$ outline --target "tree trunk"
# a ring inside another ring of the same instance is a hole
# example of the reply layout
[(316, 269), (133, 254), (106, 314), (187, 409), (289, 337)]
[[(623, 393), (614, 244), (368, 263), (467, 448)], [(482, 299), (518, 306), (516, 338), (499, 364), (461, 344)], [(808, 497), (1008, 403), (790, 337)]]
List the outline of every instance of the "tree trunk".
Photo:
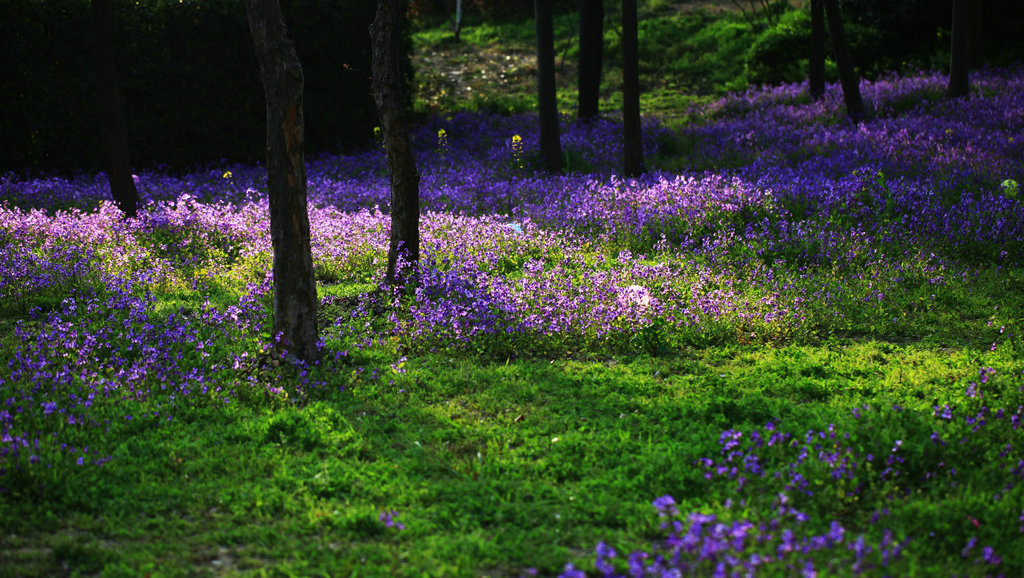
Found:
[(104, 149), (105, 167), (113, 200), (128, 219), (137, 216), (138, 204), (138, 192), (132, 175), (129, 152), (129, 135), (119, 92), (113, 40), (113, 18), (110, 0), (92, 0), (91, 7), (94, 41), (94, 54), (96, 65), (96, 83), (99, 119)]
[(624, 168), (624, 175), (631, 177), (639, 176), (645, 172), (643, 155), (639, 95), (638, 27), (637, 6), (636, 0), (622, 0), (623, 91)]
[(460, 42), (460, 37), (463, 19), (463, 0), (456, 0), (454, 16), (453, 17), (453, 33), (455, 42)]
[(809, 92), (812, 100), (816, 101), (821, 99), (824, 95), (825, 89), (825, 21), (823, 0), (811, 0), (811, 20), (812, 24), (811, 45), (809, 64)]
[(949, 98), (958, 98), (967, 96), (969, 92), (969, 57), (968, 50), (969, 0), (953, 0), (952, 15), (952, 28), (951, 51), (948, 93)]
[(540, 120), (540, 151), (544, 168), (551, 173), (559, 173), (562, 169), (562, 157), (556, 92), (553, 24), (550, 0), (534, 0), (537, 50), (538, 92), (538, 109)]
[(603, 0), (579, 0), (579, 62), (578, 85), (578, 118), (583, 121), (590, 121), (598, 116), (604, 45), (603, 38), (603, 23), (604, 17)]
[(391, 222), (386, 283), (390, 285), (400, 282), (416, 269), (408, 265), (418, 262), (420, 249), (419, 228), (419, 175), (409, 137), (399, 58), (400, 54), (400, 28), (402, 16), (402, 0), (378, 0), (376, 16), (370, 28), (372, 43), (372, 88), (381, 123), (381, 127), (389, 168), (391, 195)]
[(984, 31), (985, 11), (985, 0), (972, 0), (969, 5), (968, 9), (969, 15), (969, 27), (967, 43), (968, 44), (969, 64), (970, 69), (973, 70), (982, 66), (983, 60), (982, 40)]
[(864, 116), (864, 108), (862, 99), (859, 89), (859, 78), (854, 68), (840, 14), (837, 0), (824, 0), (827, 19), (832, 40), (833, 49), (840, 76), (841, 85), (849, 117), (855, 123), (860, 123)]
[(267, 103), (267, 161), (271, 235), (273, 248), (274, 354), (307, 361), (318, 358), (317, 293), (311, 255), (304, 154), (303, 73), (301, 65), (287, 31), (278, 0), (244, 0)]

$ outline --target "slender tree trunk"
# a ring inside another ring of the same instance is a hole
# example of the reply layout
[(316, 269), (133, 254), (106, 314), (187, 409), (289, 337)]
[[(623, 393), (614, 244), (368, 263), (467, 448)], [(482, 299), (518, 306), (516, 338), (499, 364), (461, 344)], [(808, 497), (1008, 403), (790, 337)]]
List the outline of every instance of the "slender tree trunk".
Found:
[(419, 226), (419, 175), (409, 137), (399, 58), (400, 50), (400, 30), (402, 15), (402, 0), (378, 0), (376, 16), (370, 28), (372, 43), (372, 86), (380, 121), (388, 162), (391, 192), (391, 221), (386, 284), (396, 284), (416, 269), (408, 265), (418, 262), (420, 249)]
[(579, 0), (579, 62), (578, 85), (578, 116), (580, 120), (588, 121), (598, 117), (604, 45), (603, 36), (603, 23), (604, 17), (603, 0)]
[(969, 64), (968, 41), (969, 13), (969, 0), (953, 0), (952, 17), (952, 28), (951, 51), (948, 93), (949, 98), (959, 98), (969, 95)]
[(138, 192), (132, 175), (129, 151), (129, 136), (118, 85), (113, 38), (113, 18), (110, 0), (92, 0), (91, 7), (94, 41), (94, 54), (96, 65), (96, 82), (99, 120), (104, 148), (105, 167), (113, 200), (127, 218), (135, 218), (138, 208)]
[(816, 101), (824, 97), (825, 87), (825, 21), (823, 0), (811, 0), (811, 20), (812, 24), (811, 45), (809, 64), (809, 92), (812, 100)]
[(460, 43), (460, 37), (463, 19), (463, 0), (455, 0), (455, 10), (453, 20), (453, 32), (455, 41)]
[(623, 91), (624, 168), (624, 175), (631, 177), (639, 176), (645, 172), (643, 153), (639, 96), (638, 23), (636, 0), (622, 0)]
[(274, 319), (274, 354), (311, 362), (318, 357), (317, 302), (316, 285), (311, 255), (304, 154), (303, 70), (287, 31), (278, 0), (244, 0), (267, 103), (267, 159), (271, 238), (273, 247)]
[(547, 172), (556, 173), (562, 171), (562, 156), (556, 92), (553, 23), (550, 0), (534, 0), (537, 50), (538, 90), (538, 109), (540, 120), (540, 143), (542, 163)]
[(849, 116), (854, 123), (860, 123), (864, 116), (864, 107), (859, 88), (859, 79), (853, 64), (843, 26), (837, 0), (824, 0), (828, 23), (845, 102)]

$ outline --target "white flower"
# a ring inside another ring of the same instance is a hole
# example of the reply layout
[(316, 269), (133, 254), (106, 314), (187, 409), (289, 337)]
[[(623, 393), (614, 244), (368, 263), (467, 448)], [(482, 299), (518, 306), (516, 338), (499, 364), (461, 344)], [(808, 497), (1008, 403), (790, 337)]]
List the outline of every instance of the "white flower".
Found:
[(631, 285), (619, 290), (618, 295), (618, 301), (622, 306), (635, 305), (645, 308), (650, 305), (652, 298), (649, 291), (645, 287), (638, 285)]

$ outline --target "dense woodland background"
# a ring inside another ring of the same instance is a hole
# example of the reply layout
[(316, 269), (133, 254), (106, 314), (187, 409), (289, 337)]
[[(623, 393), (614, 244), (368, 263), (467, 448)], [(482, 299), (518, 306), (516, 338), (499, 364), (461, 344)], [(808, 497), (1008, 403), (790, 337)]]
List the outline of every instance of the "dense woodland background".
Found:
[[(114, 28), (119, 82), (128, 119), (133, 164), (143, 167), (163, 165), (176, 169), (226, 159), (244, 163), (264, 160), (265, 102), (244, 8), (239, 0), (147, 0), (138, 2), (114, 2)], [(0, 34), (5, 40), (0, 74), (4, 79), (0, 108), (17, 114), (4, 114), (0, 124), (0, 171), (56, 171), (97, 170), (102, 164), (95, 94), (89, 6), (88, 0), (5, 0)], [(304, 107), (309, 118), (305, 139), (311, 151), (339, 150), (365, 144), (377, 121), (369, 82), (370, 40), (367, 30), (374, 15), (374, 2), (284, 1), (285, 17), (300, 54), (306, 78)]]
[[(243, 8), (239, 0), (142, 0), (138, 2), (114, 2), (115, 48), (120, 87), (128, 120), (133, 164), (139, 167), (187, 168), (216, 161), (255, 162), (263, 160), (264, 102)], [(37, 173), (93, 171), (101, 168), (88, 0), (5, 0), (0, 32), (4, 42), (0, 52), (0, 108), (6, 112), (0, 119), (0, 172)], [(750, 35), (739, 54), (701, 54), (699, 59), (712, 65), (712, 74), (669, 83), (681, 92), (705, 92), (804, 80), (810, 32), (809, 2), (676, 2), (650, 0), (640, 2), (640, 50), (642, 90), (655, 83), (645, 72), (686, 74), (686, 62), (698, 57), (679, 53), (707, 11), (729, 10), (737, 14), (735, 26), (712, 29), (714, 35)], [(367, 31), (374, 14), (374, 2), (288, 1), (283, 6), (305, 73), (306, 146), (309, 154), (352, 150), (370, 144), (377, 120), (370, 89), (370, 38)], [(873, 78), (886, 72), (948, 67), (952, 0), (840, 0), (856, 66), (862, 77)], [(1024, 3), (990, 0), (972, 2), (972, 66), (1013, 64), (1024, 54)], [(533, 18), (531, 0), (465, 0), (466, 27)], [(411, 27), (435, 26), (452, 17), (455, 0), (414, 0), (408, 5)], [(605, 4), (606, 38), (617, 35), (619, 4)], [(411, 42), (405, 43), (406, 72), (418, 73)], [(554, 1), (556, 16), (575, 12), (575, 1)], [(615, 46), (606, 47), (606, 59), (613, 67), (620, 56)], [(574, 49), (570, 39), (556, 36), (557, 48)]]

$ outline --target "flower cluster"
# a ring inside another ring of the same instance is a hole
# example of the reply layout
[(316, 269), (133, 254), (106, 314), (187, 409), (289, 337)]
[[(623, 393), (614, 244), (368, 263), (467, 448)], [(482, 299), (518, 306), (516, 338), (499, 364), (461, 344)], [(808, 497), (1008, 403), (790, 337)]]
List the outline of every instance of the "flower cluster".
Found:
[[(939, 74), (884, 78), (862, 86), (872, 112), (857, 126), (844, 121), (839, 87), (831, 86), (821, 102), (807, 103), (800, 85), (765, 88), (727, 97), (694, 114), (703, 121), (674, 133), (653, 120), (644, 125), (645, 155), (681, 169), (630, 179), (619, 177), (621, 128), (614, 120), (564, 124), (565, 175), (539, 172), (537, 117), (465, 113), (429, 119), (412, 136), (421, 167), (422, 253), (413, 287), (364, 292), (382, 281), (390, 220), (385, 157), (380, 150), (310, 159), (308, 170), (312, 253), (322, 300), (325, 363), (348, 364), (347, 348), (386, 347), (397, 375), (404, 356), (424, 351), (475, 351), (495, 355), (566, 354), (583, 349), (653, 353), (715, 343), (800, 343), (831, 335), (898, 336), (904, 325), (934, 323), (935, 309), (970, 289), (980, 275), (999, 275), (1024, 263), (1024, 220), (1016, 184), (1024, 179), (1024, 69), (978, 72), (970, 99), (947, 101)], [(102, 174), (69, 178), (0, 176), (0, 455), (0, 490), (58, 482), (64, 470), (108, 463), (112, 449), (102, 444), (107, 428), (154, 427), (190, 404), (283, 403), (289, 392), (305, 395), (318, 388), (317, 367), (292, 367), (269, 356), (272, 256), (264, 167), (228, 166), (177, 175), (139, 172), (140, 216), (125, 221), (110, 201)], [(1004, 528), (1023, 523), (1003, 505), (1020, 496), (1020, 407), (995, 408), (990, 390), (992, 375), (986, 368), (959, 398), (940, 401), (929, 421), (882, 436), (863, 433), (888, 421), (870, 407), (851, 422), (812, 431), (786, 431), (782, 422), (722, 432), (720, 454), (698, 459), (707, 483), (727, 485), (769, 514), (760, 519), (737, 509), (681, 515), (661, 498), (668, 537), (658, 550), (628, 557), (630, 575), (670, 572), (831, 572), (814, 553), (828, 551), (854, 571), (893, 564), (912, 542), (893, 526), (853, 536), (857, 520), (828, 523), (801, 503), (824, 492), (837, 504), (894, 499), (907, 490), (954, 497), (982, 459), (1006, 475), (1004, 487), (990, 499)], [(965, 559), (996, 566), (1008, 553), (989, 550), (984, 524), (957, 544)], [(621, 572), (614, 549), (602, 544), (597, 551), (599, 573)], [(1000, 343), (1016, 343), (1013, 336), (996, 324), (986, 332)], [(380, 379), (380, 369), (356, 367), (351, 374)]]
[[(602, 576), (676, 576), (685, 575), (744, 576), (780, 574), (810, 576), (873, 572), (901, 574), (901, 554), (912, 548), (932, 548), (926, 541), (936, 535), (916, 536), (907, 531), (906, 512), (897, 519), (888, 509), (909, 495), (931, 495), (937, 504), (962, 503), (963, 490), (977, 484), (971, 473), (982, 462), (995, 466), (985, 475), (1001, 475), (996, 494), (984, 498), (945, 531), (961, 539), (960, 558), (987, 571), (997, 571), (1004, 558), (986, 539), (1005, 539), (1005, 529), (1024, 516), (1017, 502), (1024, 486), (1024, 457), (1019, 446), (1020, 419), (1024, 414), (1024, 387), (995, 389), (1006, 399), (1016, 398), (1016, 407), (993, 409), (982, 402), (993, 369), (981, 368), (978, 382), (970, 382), (958, 408), (935, 407), (934, 415), (922, 424), (910, 423), (899, 405), (884, 411), (867, 406), (855, 409), (847, 426), (830, 424), (822, 431), (788, 432), (772, 421), (762, 428), (725, 430), (719, 436), (719, 455), (695, 460), (711, 484), (733, 483), (732, 496), (713, 513), (705, 509), (682, 515), (675, 499), (667, 494), (652, 501), (667, 536), (648, 551), (638, 550), (616, 565), (617, 552), (603, 541), (596, 546), (594, 567)], [(856, 504), (885, 504), (855, 533), (843, 518), (855, 519)], [(570, 578), (586, 575), (570, 563), (560, 576)], [(962, 508), (940, 507), (945, 516), (957, 516)], [(902, 439), (932, 430), (928, 439)], [(890, 430), (895, 439), (876, 434), (885, 427)], [(814, 511), (824, 503), (829, 510)], [(993, 440), (1007, 441), (993, 446)]]

